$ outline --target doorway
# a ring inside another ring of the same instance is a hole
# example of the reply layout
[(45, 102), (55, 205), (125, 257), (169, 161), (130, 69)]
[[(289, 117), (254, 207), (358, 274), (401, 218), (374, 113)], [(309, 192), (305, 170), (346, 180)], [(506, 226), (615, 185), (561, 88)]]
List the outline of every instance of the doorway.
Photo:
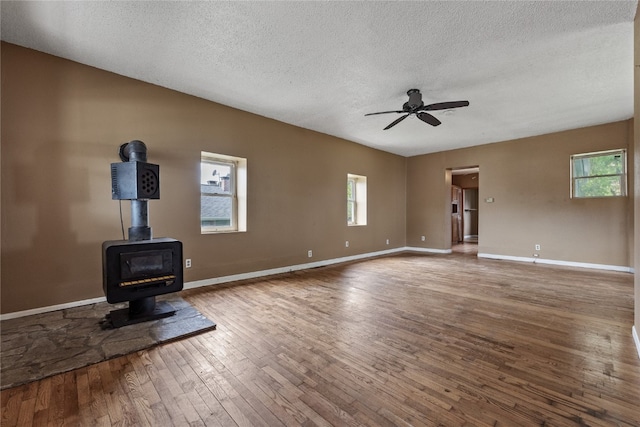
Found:
[(451, 244), (452, 252), (477, 255), (479, 238), (479, 217), (480, 213), (479, 198), (479, 166), (453, 168), (451, 172), (451, 230), (452, 240)]

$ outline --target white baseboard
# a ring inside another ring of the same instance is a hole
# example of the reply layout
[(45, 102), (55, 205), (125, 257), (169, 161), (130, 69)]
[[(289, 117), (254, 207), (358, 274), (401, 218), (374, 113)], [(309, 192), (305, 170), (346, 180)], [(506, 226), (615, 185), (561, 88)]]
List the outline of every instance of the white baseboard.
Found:
[(502, 255), (482, 253), (478, 253), (478, 258), (482, 258), (513, 261), (534, 263), (543, 264), (584, 268), (624, 272), (630, 273), (634, 273), (634, 269), (630, 267), (622, 266), (599, 264), (567, 261), (546, 259), (531, 257), (522, 257)]
[(271, 269), (237, 274), (233, 275), (218, 277), (184, 283), (184, 289), (189, 289), (249, 279), (302, 270), (320, 267), (363, 259), (386, 255), (407, 251), (406, 247), (392, 249), (332, 259), (322, 260), (314, 262), (282, 267)]
[(632, 328), (632, 336), (633, 336), (636, 347), (636, 349), (638, 353), (639, 359), (640, 357), (640, 338), (638, 335), (637, 328), (636, 330), (635, 324)]
[(49, 306), (9, 313), (4, 314), (0, 314), (0, 321), (5, 320), (49, 312), (97, 303), (106, 302), (106, 297), (99, 297), (90, 299)]
[[(414, 252), (437, 254), (452, 254), (452, 249), (440, 249), (413, 247), (401, 247), (397, 248), (319, 261), (239, 274), (188, 282), (184, 282), (184, 289), (189, 289), (255, 278), (325, 266), (409, 251)], [(633, 273), (634, 269), (627, 267), (549, 260), (543, 259), (478, 253), (478, 258), (484, 258), (504, 260), (568, 266), (628, 272)], [(0, 321), (81, 306), (91, 304), (105, 302), (106, 297), (99, 297), (90, 299), (43, 307), (16, 312), (0, 314)], [(636, 333), (634, 337), (640, 351)]]
[[(380, 256), (407, 251), (409, 249), (405, 247), (391, 249), (326, 260), (266, 270), (250, 272), (227, 276), (201, 280), (189, 282), (185, 282), (183, 289), (189, 289), (241, 280), (249, 279), (300, 270), (308, 269), (335, 264)], [(105, 296), (96, 298), (43, 307), (4, 314), (0, 314), (0, 321), (32, 315), (40, 314), (59, 310), (82, 306), (106, 301)]]

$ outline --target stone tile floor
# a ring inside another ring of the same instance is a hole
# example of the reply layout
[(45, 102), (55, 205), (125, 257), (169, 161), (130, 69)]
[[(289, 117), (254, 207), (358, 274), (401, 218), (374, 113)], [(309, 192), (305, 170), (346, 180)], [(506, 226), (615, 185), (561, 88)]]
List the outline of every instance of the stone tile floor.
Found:
[(126, 303), (112, 305), (105, 302), (1, 321), (0, 326), (1, 343), (0, 352), (0, 389), (5, 389), (123, 355), (186, 336), (215, 329), (216, 324), (207, 318), (180, 297), (173, 294), (169, 296), (157, 297), (157, 302), (166, 301), (176, 310), (176, 314), (167, 318), (126, 326), (116, 329), (102, 329), (100, 323), (111, 310), (127, 307)]

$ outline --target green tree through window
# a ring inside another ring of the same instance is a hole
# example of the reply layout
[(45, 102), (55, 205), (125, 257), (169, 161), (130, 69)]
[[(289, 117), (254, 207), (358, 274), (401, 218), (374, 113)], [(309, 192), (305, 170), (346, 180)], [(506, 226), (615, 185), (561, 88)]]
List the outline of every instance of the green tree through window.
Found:
[(579, 198), (626, 196), (626, 161), (625, 150), (614, 150), (605, 152), (580, 154), (572, 156), (572, 197)]

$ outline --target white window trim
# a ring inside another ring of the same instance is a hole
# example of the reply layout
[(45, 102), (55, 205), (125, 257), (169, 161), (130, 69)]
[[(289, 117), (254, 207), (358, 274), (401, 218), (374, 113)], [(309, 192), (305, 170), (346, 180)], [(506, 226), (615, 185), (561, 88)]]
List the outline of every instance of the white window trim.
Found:
[[(582, 153), (573, 155), (570, 156), (570, 199), (589, 199), (626, 197), (628, 193), (627, 174), (627, 149), (614, 149), (612, 150), (607, 150), (595, 152)], [(621, 174), (599, 175), (593, 175), (586, 177), (574, 177), (574, 159), (596, 157), (604, 155), (619, 153), (623, 158), (623, 170)], [(621, 195), (612, 195), (588, 197), (575, 195), (575, 181), (578, 179), (603, 177), (607, 176), (619, 176), (621, 179)]]
[(351, 181), (355, 181), (355, 217), (353, 222), (349, 222), (347, 216), (347, 226), (363, 226), (367, 225), (367, 178), (366, 176), (351, 174), (347, 174), (347, 182)]
[(232, 174), (231, 181), (232, 195), (228, 196), (224, 195), (214, 196), (215, 197), (232, 197), (232, 205), (231, 226), (203, 226), (200, 219), (200, 224), (201, 234), (212, 234), (238, 232), (245, 232), (247, 228), (247, 160), (243, 158), (220, 154), (213, 153), (202, 151), (200, 162), (208, 162), (232, 165)]

